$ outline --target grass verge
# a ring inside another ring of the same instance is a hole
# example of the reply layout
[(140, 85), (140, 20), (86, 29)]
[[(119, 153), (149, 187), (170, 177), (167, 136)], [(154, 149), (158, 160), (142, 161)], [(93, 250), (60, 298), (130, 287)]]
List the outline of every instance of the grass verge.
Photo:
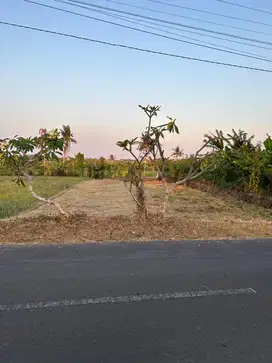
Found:
[[(38, 205), (38, 201), (33, 198), (28, 189), (22, 186), (19, 187), (16, 183), (12, 182), (12, 177), (0, 176), (0, 219), (4, 219), (18, 214), (23, 211), (33, 208)], [(33, 185), (36, 192), (42, 196), (46, 197), (50, 197), (54, 196), (78, 183), (82, 180), (81, 178), (63, 177), (37, 177), (33, 179)]]

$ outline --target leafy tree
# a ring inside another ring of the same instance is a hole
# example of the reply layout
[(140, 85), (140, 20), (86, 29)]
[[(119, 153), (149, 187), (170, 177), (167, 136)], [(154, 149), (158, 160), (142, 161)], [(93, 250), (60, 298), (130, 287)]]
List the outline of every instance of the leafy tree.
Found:
[(32, 183), (32, 177), (29, 172), (30, 168), (35, 166), (43, 160), (58, 160), (62, 153), (64, 148), (65, 140), (61, 136), (61, 134), (56, 128), (50, 132), (45, 131), (39, 134), (39, 136), (26, 138), (17, 136), (0, 140), (0, 158), (1, 162), (12, 170), (15, 176), (14, 180), (17, 184), (25, 187), (27, 183), (29, 190), (34, 198), (38, 199), (38, 200), (55, 206), (61, 214), (68, 218), (69, 216), (61, 207), (58, 203), (51, 199), (42, 197), (34, 191)]
[(81, 166), (84, 165), (85, 161), (85, 157), (83, 153), (77, 153), (75, 156), (75, 161), (77, 166)]
[(69, 125), (63, 125), (61, 130), (60, 130), (62, 138), (64, 139), (63, 157), (65, 160), (70, 150), (71, 146), (72, 143), (76, 144), (77, 142), (77, 140), (75, 139), (73, 134)]
[(270, 144), (272, 149), (271, 139), (269, 135), (263, 143), (264, 149), (260, 143), (253, 143), (254, 135), (250, 136), (244, 131), (239, 129), (238, 131), (232, 130), (232, 132), (225, 135), (222, 131), (216, 130), (215, 134), (210, 133), (205, 135), (208, 146), (213, 148), (213, 163), (216, 159), (217, 166), (212, 173), (207, 173), (205, 177), (224, 187), (228, 187), (258, 193), (262, 190), (271, 190), (272, 179), (271, 158), (271, 154), (269, 150)]
[(109, 155), (109, 160), (112, 161), (116, 160), (115, 159), (115, 156), (112, 154)]

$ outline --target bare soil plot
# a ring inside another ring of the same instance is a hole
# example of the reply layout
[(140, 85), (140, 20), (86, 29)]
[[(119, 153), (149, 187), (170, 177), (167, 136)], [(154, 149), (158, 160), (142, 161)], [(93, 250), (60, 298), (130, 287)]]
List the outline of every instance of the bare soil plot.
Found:
[(106, 241), (157, 240), (155, 239), (174, 240), (189, 238), (194, 239), (260, 237), (272, 236), (272, 215), (271, 210), (237, 201), (230, 197), (215, 197), (197, 190), (184, 187), (178, 188), (175, 193), (171, 196), (167, 215), (164, 219), (158, 214), (163, 198), (163, 185), (156, 182), (147, 182), (148, 202), (152, 213), (146, 221), (139, 221), (133, 217), (134, 204), (128, 191), (120, 181), (110, 180), (93, 180), (80, 183), (55, 199), (70, 213), (77, 214), (72, 220), (62, 220), (51, 206), (43, 205), (32, 211), (23, 214), (15, 220), (0, 222), (0, 242), (4, 243), (15, 242), (20, 243), (65, 242)]

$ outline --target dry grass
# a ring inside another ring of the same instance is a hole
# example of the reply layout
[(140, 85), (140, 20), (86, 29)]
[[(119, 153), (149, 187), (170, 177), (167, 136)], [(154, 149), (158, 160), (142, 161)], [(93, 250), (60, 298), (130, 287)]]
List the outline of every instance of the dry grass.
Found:
[(44, 242), (49, 243), (105, 241), (132, 241), (161, 240), (200, 239), (225, 239), (251, 237), (267, 237), (271, 236), (271, 230), (272, 226), (271, 222), (260, 220), (250, 221), (236, 220), (238, 219), (226, 220), (222, 219), (217, 222), (213, 221), (190, 219), (181, 220), (180, 218), (170, 217), (162, 219), (160, 215), (151, 215), (145, 222), (126, 216), (107, 216), (105, 217), (80, 215), (82, 216), (75, 216), (71, 221), (63, 220), (58, 217), (44, 217), (21, 219), (18, 221), (11, 221), (8, 223), (0, 223), (0, 243), (40, 243)]
[(147, 187), (149, 207), (152, 212), (147, 221), (140, 221), (132, 217), (134, 205), (128, 192), (121, 182), (105, 180), (103, 181), (89, 181), (78, 184), (75, 188), (69, 190), (56, 199), (71, 213), (78, 213), (74, 218), (68, 221), (56, 216), (54, 210), (47, 206), (43, 206), (14, 220), (0, 222), (0, 242), (4, 243), (17, 242), (15, 243), (70, 242), (103, 241), (162, 240), (197, 239), (211, 239), (257, 237), (268, 237), (272, 235), (272, 215), (271, 210), (241, 202), (229, 197), (215, 197), (197, 190), (185, 187), (181, 187), (171, 195), (167, 215), (163, 220), (158, 213), (163, 199), (163, 185), (156, 183), (148, 182)]
[[(212, 195), (208, 192), (204, 192), (184, 186), (178, 186), (169, 198), (168, 215), (198, 220), (200, 219), (220, 221), (221, 220), (231, 220), (235, 219), (244, 220), (260, 220), (264, 219), (272, 222), (272, 210), (238, 200), (228, 195), (222, 195), (218, 194), (217, 196)], [(150, 195), (157, 205), (163, 201), (164, 195), (164, 185), (161, 183), (148, 182), (147, 185)]]

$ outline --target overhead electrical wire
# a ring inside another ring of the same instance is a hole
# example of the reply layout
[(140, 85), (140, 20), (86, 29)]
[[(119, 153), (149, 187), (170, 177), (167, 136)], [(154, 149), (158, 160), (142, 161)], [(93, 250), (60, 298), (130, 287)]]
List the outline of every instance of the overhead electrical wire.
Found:
[(256, 8), (240, 4), (231, 2), (230, 1), (222, 0), (216, 0), (216, 1), (230, 5), (251, 10), (267, 14), (272, 15), (272, 12), (258, 8)]
[[(83, 4), (83, 5), (87, 5), (89, 7), (83, 7), (90, 10), (90, 8), (97, 8), (101, 9), (108, 10), (119, 13), (133, 16), (139, 18), (140, 18), (157, 21), (158, 22), (166, 24), (175, 25), (186, 28), (191, 29), (199, 30), (205, 32), (216, 34), (249, 41), (268, 45), (272, 46), (271, 42), (264, 41), (259, 39), (251, 38), (240, 36), (233, 34), (221, 32), (209, 29), (192, 26), (187, 25), (180, 23), (169, 21), (163, 19), (151, 17), (140, 14), (128, 12), (99, 5), (93, 4), (93, 3), (75, 0), (68, 0), (72, 5)], [(53, 0), (56, 1), (58, 0)]]
[(271, 36), (272, 34), (272, 33), (268, 33), (250, 29), (231, 25), (227, 24), (219, 23), (202, 19), (195, 18), (179, 14), (171, 13), (159, 10), (152, 8), (148, 8), (141, 6), (125, 3), (120, 1), (110, 0), (105, 0), (105, 1), (116, 4), (135, 8), (142, 10), (145, 10), (150, 11), (154, 13), (158, 13), (166, 15), (168, 15), (176, 17), (183, 18), (199, 22), (202, 22), (214, 25), (221, 26), (225, 27), (249, 32), (264, 35)]
[[(34, 4), (40, 6), (63, 12), (83, 17), (91, 19), (97, 21), (109, 24), (143, 33), (152, 35), (160, 37), (171, 40), (177, 41), (188, 44), (201, 47), (208, 49), (214, 50), (231, 54), (245, 57), (253, 59), (260, 60), (268, 62), (272, 62), (272, 60), (264, 57), (246, 54), (240, 53), (242, 52), (233, 51), (212, 46), (205, 45), (185, 40), (178, 38), (156, 33), (122, 24), (120, 24), (106, 20), (90, 16), (85, 14), (79, 13), (64, 9), (45, 4), (38, 2), (30, 0), (25, 0), (26, 2)], [(59, 2), (66, 3), (70, 4), (68, 2), (61, 0), (57, 0)]]
[[(190, 30), (186, 30), (165, 24), (158, 23), (146, 20), (143, 20), (139, 19), (139, 22), (142, 22), (158, 26), (165, 28), (176, 30), (180, 32), (184, 32), (186, 33), (198, 35), (211, 38), (216, 39), (222, 40), (228, 42), (244, 45), (256, 48), (272, 51), (272, 48), (266, 47), (262, 45), (252, 44), (243, 42), (235, 39), (223, 38), (215, 35), (211, 35), (206, 33), (202, 33)], [(135, 20), (135, 18), (127, 16), (122, 16), (118, 15), (118, 17), (133, 20)], [(106, 12), (101, 11), (96, 9), (92, 9), (92, 11), (100, 13), (104, 13), (106, 14)], [(62, 0), (55, 0), (53, 1), (59, 2), (63, 2)], [(111, 16), (113, 17), (117, 17), (117, 15), (112, 14)], [(67, 2), (64, 2), (65, 4), (74, 5)], [(111, 13), (107, 13), (109, 15)]]
[[(245, 54), (257, 56), (266, 59), (270, 59), (261, 55), (257, 55), (253, 53), (244, 51), (243, 50), (224, 46), (213, 43), (208, 42), (198, 39), (185, 36), (178, 33), (176, 33), (156, 27), (161, 25), (152, 22), (140, 20), (136, 21), (132, 18), (114, 14), (94, 9), (94, 11), (98, 12), (102, 14), (128, 22), (137, 24), (142, 26), (160, 31), (187, 39), (196, 41), (200, 41), (205, 44), (219, 46), (223, 49), (233, 50)], [(255, 47), (272, 51), (272, 48), (269, 48), (261, 46), (256, 45), (252, 45), (248, 43), (233, 41), (237, 43), (252, 47)], [(228, 41), (229, 40), (224, 38), (218, 37), (214, 37), (217, 39), (224, 40)], [(146, 23), (150, 24), (154, 24), (157, 26), (155, 27), (144, 24)], [(191, 32), (194, 34), (200, 35), (204, 35), (201, 33)], [(181, 31), (184, 31), (176, 28), (172, 28)]]
[[(251, 58), (265, 61), (272, 62), (272, 59), (259, 55), (254, 54), (249, 52), (237, 50), (238, 49), (228, 47), (220, 46), (222, 48), (215, 47), (213, 46), (217, 46), (216, 44), (203, 41), (201, 42), (210, 46), (201, 45), (202, 44), (183, 41), (182, 39), (165, 36), (161, 34), (151, 32), (147, 32), (141, 29), (126, 26), (122, 24), (115, 23), (106, 21), (102, 19), (95, 18), (84, 14), (74, 12), (64, 9), (56, 8), (56, 7), (30, 0), (24, 0), (27, 2), (56, 10), (83, 17), (95, 20), (112, 24), (116, 26), (119, 26), (134, 30), (161, 37), (177, 41), (179, 41), (198, 46), (208, 47), (209, 49), (221, 51), (236, 55), (243, 56)], [(175, 35), (180, 36), (180, 34), (175, 33), (163, 30), (156, 27), (145, 25), (133, 20), (127, 19), (123, 17), (118, 15), (114, 15), (110, 13), (95, 9), (94, 11), (116, 18), (143, 26), (161, 31)], [(199, 41), (198, 39), (183, 36), (183, 38), (192, 40)], [(69, 4), (68, 2), (61, 0), (56, 1), (62, 3)]]
[(272, 69), (267, 69), (255, 67), (252, 67), (244, 65), (223, 62), (200, 58), (187, 56), (171, 53), (153, 50), (152, 49), (142, 48), (132, 46), (124, 44), (116, 43), (109, 42), (96, 39), (89, 38), (72, 34), (54, 31), (35, 27), (28, 26), (16, 23), (6, 22), (0, 20), (0, 24), (8, 26), (13, 27), (35, 31), (55, 35), (72, 38), (78, 40), (82, 40), (95, 43), (117, 47), (149, 53), (159, 55), (188, 60), (201, 62), (218, 65), (237, 68), (257, 71), (261, 72), (272, 73)]
[(169, 6), (172, 7), (184, 9), (193, 11), (207, 14), (221, 17), (226, 18), (242, 21), (251, 23), (265, 26), (272, 27), (272, 24), (266, 23), (261, 22), (249, 19), (246, 19), (225, 14), (217, 13), (200, 9), (196, 8), (193, 8), (185, 6), (175, 4), (158, 0), (148, 0), (149, 2), (156, 3)]
[[(164, 28), (176, 30), (180, 32), (184, 32), (186, 33), (198, 35), (215, 39), (223, 40), (224, 41), (243, 45), (272, 51), (272, 48), (261, 46), (263, 45), (252, 44), (243, 42), (233, 39), (223, 38), (218, 36), (212, 35), (206, 33), (202, 33), (194, 31), (186, 30), (168, 25), (164, 24), (158, 24), (158, 23), (146, 20), (142, 20), (138, 19), (139, 24), (144, 23), (155, 25)], [(115, 15), (114, 14), (98, 10), (93, 9), (93, 11), (109, 15), (113, 17), (115, 17), (123, 19), (135, 20), (135, 18), (127, 16)], [(54, 1), (61, 2), (61, 0), (60, 0), (56, 0)], [(164, 29), (160, 29), (163, 30), (164, 32)], [(105, 0), (108, 1), (110, 0)]]
[[(184, 32), (186, 33), (198, 35), (215, 39), (223, 40), (224, 41), (239, 44), (266, 50), (272, 51), (272, 48), (266, 47), (261, 45), (253, 44), (242, 42), (238, 40), (219, 37), (220, 36), (211, 35), (206, 33), (202, 33), (190, 30), (183, 30), (185, 29), (175, 27), (165, 24), (158, 23), (146, 20), (139, 20), (139, 22), (147, 23), (150, 24), (170, 29), (176, 30), (180, 32)], [(112, 17), (122, 18), (126, 19), (135, 20), (135, 18), (127, 16), (123, 16), (111, 14)], [(58, 0), (53, 0), (53, 1), (67, 4), (72, 5), (74, 5), (67, 2), (68, 1)], [(111, 13), (107, 13), (99, 10), (93, 9), (92, 10), (92, 11), (100, 13), (104, 13), (108, 15)], [(272, 35), (272, 34), (266, 34), (268, 35)], [(27, 3), (27, 0), (23, 0), (26, 1)]]

